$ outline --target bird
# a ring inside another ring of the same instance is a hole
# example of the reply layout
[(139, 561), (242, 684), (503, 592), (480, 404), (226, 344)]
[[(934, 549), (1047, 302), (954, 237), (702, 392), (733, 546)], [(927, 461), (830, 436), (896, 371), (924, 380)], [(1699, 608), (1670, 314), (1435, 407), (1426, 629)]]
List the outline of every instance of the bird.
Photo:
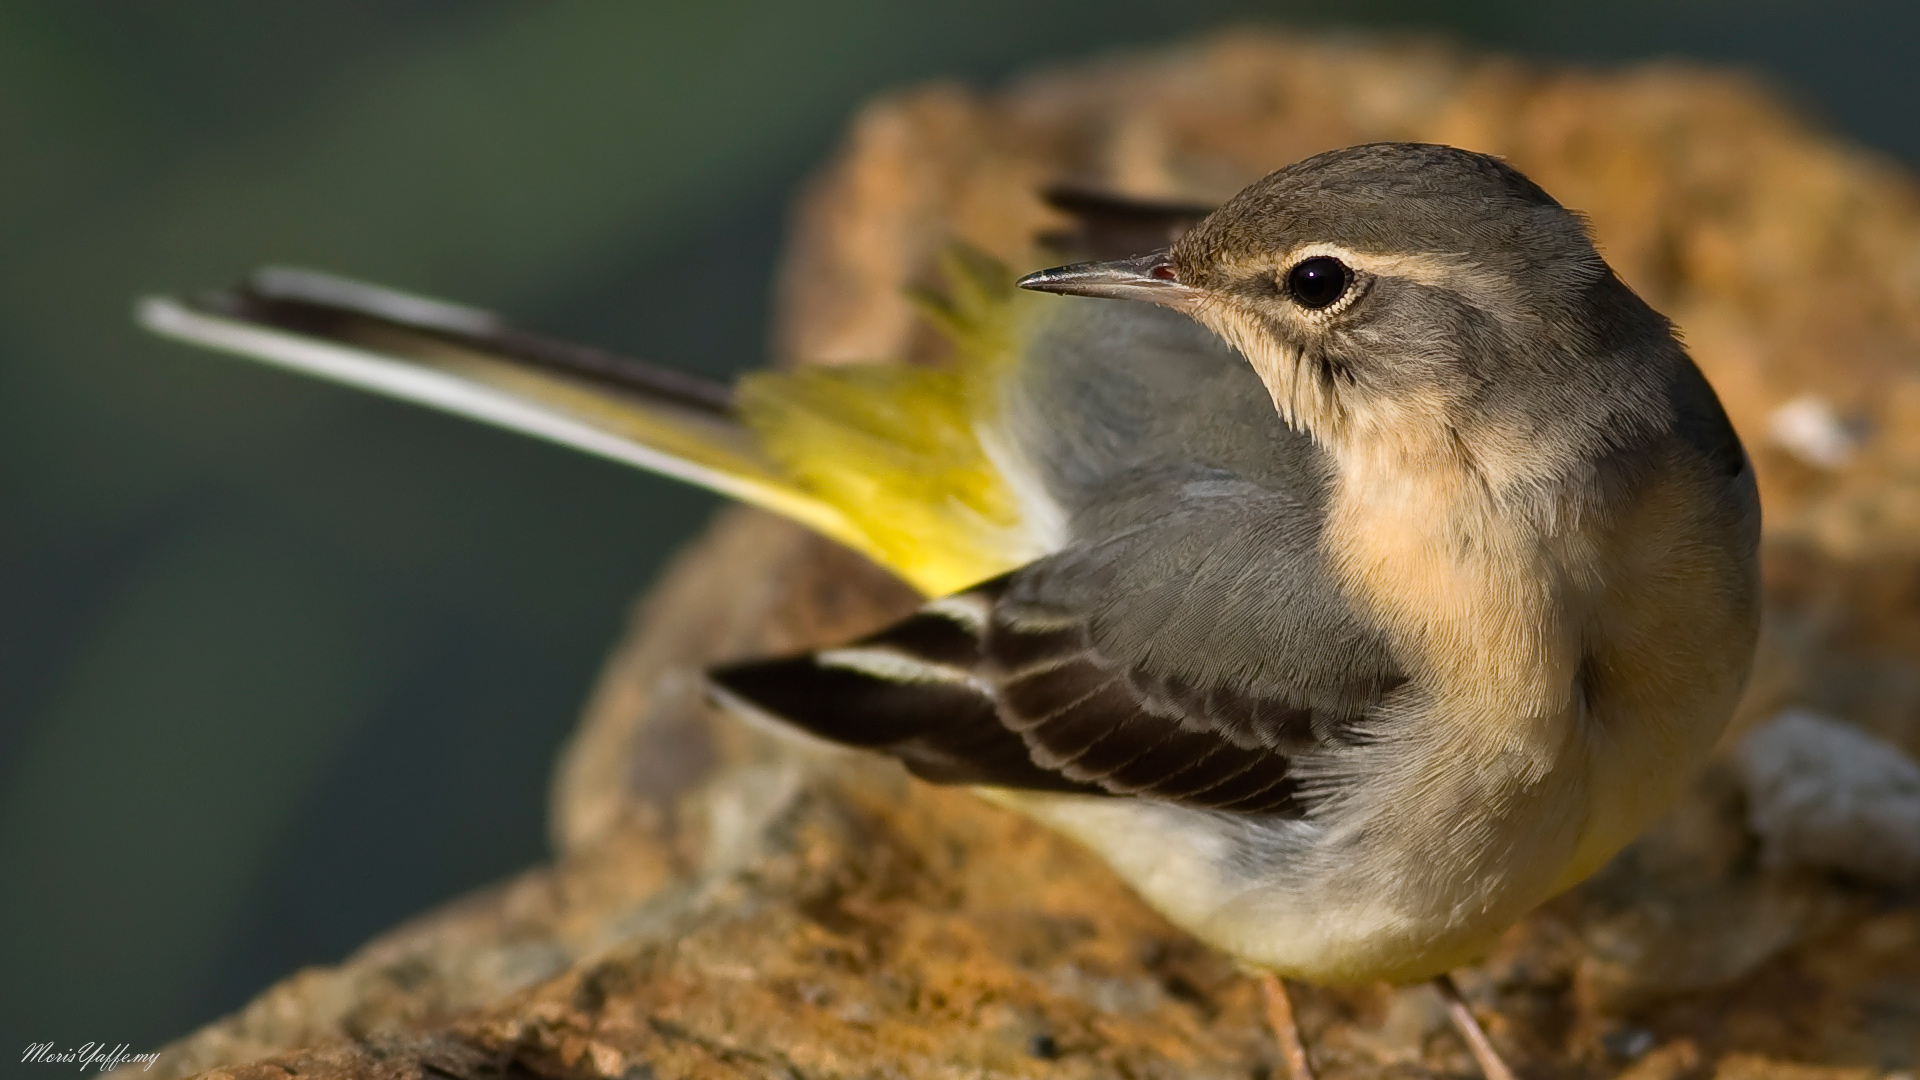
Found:
[(1757, 634), (1759, 502), (1752, 466), (1720, 403), (1673, 328), (1606, 264), (1584, 220), (1500, 157), (1444, 145), (1391, 142), (1334, 149), (1277, 169), (1211, 210), (1080, 197), (1060, 204), (1165, 243), (1025, 274), (961, 253), (945, 257), (948, 292), (926, 310), (950, 335), (952, 356), (942, 365), (853, 365), (756, 372), (725, 388), (515, 329), (491, 313), (303, 270), (265, 269), (234, 291), (142, 301), (138, 317), (154, 331), (463, 413), (679, 477), (788, 516), (889, 566), (927, 597), (917, 612), (858, 640), (712, 668), (713, 699), (742, 716), (896, 759), (924, 781), (967, 786), (1084, 844), (1168, 919), (1257, 973), (1278, 1045), (1296, 1080), (1313, 1076), (1286, 984), (1431, 983), (1488, 1080), (1513, 1076), (1450, 978), (1531, 910), (1594, 872), (1674, 802), (1727, 724), (1745, 685)]

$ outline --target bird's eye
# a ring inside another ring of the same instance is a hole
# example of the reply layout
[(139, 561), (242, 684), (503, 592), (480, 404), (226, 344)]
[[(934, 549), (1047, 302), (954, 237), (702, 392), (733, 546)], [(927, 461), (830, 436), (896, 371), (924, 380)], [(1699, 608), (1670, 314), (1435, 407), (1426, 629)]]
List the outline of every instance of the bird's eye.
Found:
[(1303, 260), (1292, 267), (1286, 275), (1287, 288), (1294, 299), (1308, 309), (1323, 309), (1335, 303), (1345, 295), (1352, 281), (1352, 274), (1349, 268), (1338, 259), (1328, 256), (1315, 256)]

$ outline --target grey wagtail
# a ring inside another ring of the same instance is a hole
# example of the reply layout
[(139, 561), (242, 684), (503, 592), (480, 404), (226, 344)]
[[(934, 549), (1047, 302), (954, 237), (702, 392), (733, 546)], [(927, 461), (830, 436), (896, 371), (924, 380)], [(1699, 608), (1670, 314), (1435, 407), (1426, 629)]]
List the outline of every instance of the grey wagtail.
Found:
[(1298, 1080), (1309, 1074), (1281, 976), (1319, 983), (1435, 980), (1484, 1071), (1510, 1076), (1445, 974), (1480, 955), (1521, 915), (1594, 871), (1670, 804), (1721, 732), (1743, 688), (1757, 631), (1759, 502), (1750, 464), (1716, 397), (1663, 319), (1609, 270), (1580, 219), (1500, 159), (1443, 146), (1378, 143), (1325, 153), (1265, 176), (1155, 253), (1029, 273), (1019, 291), (955, 259), (952, 296), (936, 313), (956, 346), (950, 365), (814, 367), (749, 375), (731, 390), (514, 330), (489, 313), (302, 271), (262, 270), (244, 288), (192, 302), (146, 300), (139, 317), (158, 332), (474, 416), (677, 476), (785, 514), (875, 557), (935, 598), (912, 617), (861, 640), (795, 657), (731, 664), (711, 674), (721, 702), (831, 740), (892, 755), (925, 780), (969, 785), (1092, 848), (1166, 917), (1260, 972), (1283, 1051)]

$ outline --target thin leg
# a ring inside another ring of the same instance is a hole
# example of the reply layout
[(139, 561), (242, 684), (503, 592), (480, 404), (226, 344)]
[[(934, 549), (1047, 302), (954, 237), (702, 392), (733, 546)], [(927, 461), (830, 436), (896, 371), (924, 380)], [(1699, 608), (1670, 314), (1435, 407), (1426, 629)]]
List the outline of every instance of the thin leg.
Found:
[(1272, 973), (1264, 973), (1260, 980), (1269, 1021), (1293, 1080), (1316, 1080), (1304, 1047), (1288, 993), (1282, 980)]
[(1443, 999), (1450, 1019), (1479, 1065), (1487, 1080), (1516, 1080), (1515, 1075), (1498, 1054), (1484, 1030), (1473, 1016), (1460, 992), (1449, 975), (1443, 974), (1433, 980), (1433, 984)]

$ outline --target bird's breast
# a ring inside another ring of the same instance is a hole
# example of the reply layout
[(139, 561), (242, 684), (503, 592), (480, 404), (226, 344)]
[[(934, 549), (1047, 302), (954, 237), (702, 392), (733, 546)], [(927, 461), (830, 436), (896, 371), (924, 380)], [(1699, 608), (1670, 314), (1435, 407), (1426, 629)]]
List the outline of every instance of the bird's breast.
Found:
[(1725, 513), (1726, 496), (1690, 460), (1658, 460), (1640, 482), (1610, 503), (1556, 518), (1550, 532), (1535, 514), (1511, 513), (1472, 479), (1437, 468), (1413, 474), (1343, 476), (1334, 489), (1324, 542), (1351, 600), (1385, 634), (1411, 678), (1407, 693), (1379, 716), (1382, 738), (1344, 765), (1355, 796), (1337, 827), (1371, 850), (1343, 889), (1353, 897), (1386, 897), (1414, 920), (1498, 929), (1593, 871), (1671, 804), (1725, 726), (1744, 684), (1758, 618), (1749, 524)]

